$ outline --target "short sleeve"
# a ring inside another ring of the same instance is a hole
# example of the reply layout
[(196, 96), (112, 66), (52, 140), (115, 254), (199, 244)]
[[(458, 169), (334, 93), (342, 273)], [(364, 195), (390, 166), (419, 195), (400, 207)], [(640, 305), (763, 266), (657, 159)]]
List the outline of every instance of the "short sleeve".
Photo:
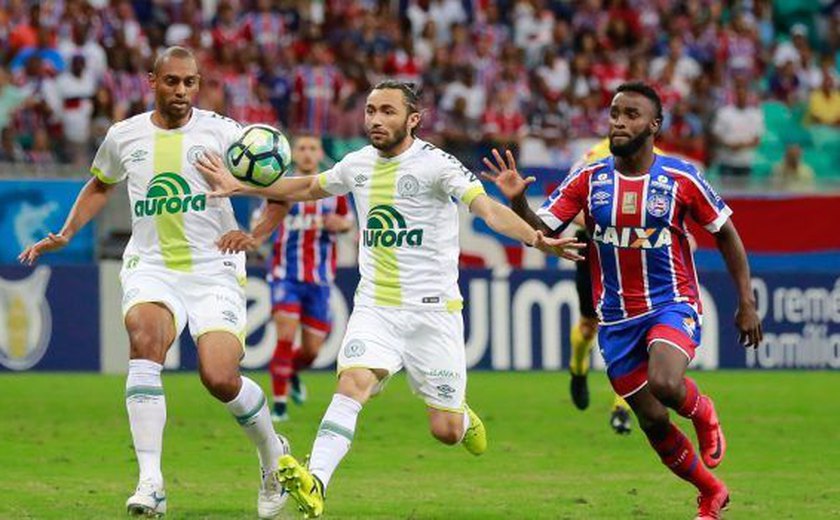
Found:
[(221, 137), (222, 153), (226, 153), (230, 146), (240, 138), (242, 134), (242, 125), (235, 121), (234, 120), (225, 118), (228, 123), (224, 125)]
[(346, 169), (344, 166), (344, 160), (337, 163), (330, 169), (318, 175), (318, 181), (321, 188), (327, 192), (334, 195), (346, 195), (351, 189), (351, 184), (346, 177)]
[(468, 207), (477, 196), (485, 193), (484, 187), (477, 177), (457, 159), (453, 156), (444, 153), (443, 166), (439, 181), (441, 189), (446, 195), (456, 198)]
[(570, 174), (542, 205), (537, 214), (546, 226), (554, 232), (562, 231), (584, 207), (588, 189), (588, 181), (590, 169), (580, 169)]
[(106, 184), (115, 184), (125, 179), (127, 174), (120, 159), (118, 145), (114, 136), (113, 126), (107, 133), (105, 138), (99, 147), (95, 156), (90, 170), (93, 175), (102, 182)]
[(687, 205), (689, 213), (696, 222), (712, 233), (718, 233), (731, 215), (732, 211), (699, 171), (695, 171), (685, 177), (680, 189), (684, 191), (684, 199)]

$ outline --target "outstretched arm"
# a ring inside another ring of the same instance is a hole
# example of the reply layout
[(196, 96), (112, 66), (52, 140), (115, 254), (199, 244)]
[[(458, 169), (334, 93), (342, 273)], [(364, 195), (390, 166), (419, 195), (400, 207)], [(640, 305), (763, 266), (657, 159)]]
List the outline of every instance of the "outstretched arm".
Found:
[(737, 291), (739, 295), (739, 303), (735, 318), (737, 327), (739, 331), (739, 341), (746, 347), (758, 347), (763, 337), (761, 322), (756, 309), (756, 304), (750, 281), (750, 272), (745, 249), (734, 224), (729, 219), (715, 235), (717, 246), (723, 256), (729, 272), (735, 282)]
[(67, 245), (74, 235), (102, 210), (112, 192), (115, 185), (103, 182), (96, 177), (92, 177), (81, 190), (76, 199), (61, 230), (57, 233), (49, 233), (47, 237), (28, 247), (19, 255), (18, 260), (27, 265), (31, 265), (44, 253), (61, 249)]
[(222, 197), (238, 195), (254, 195), (274, 200), (298, 201), (315, 200), (332, 196), (320, 186), (318, 176), (285, 178), (281, 179), (267, 187), (259, 187), (247, 185), (239, 181), (232, 176), (218, 155), (211, 153), (207, 153), (196, 162), (196, 167), (208, 182), (213, 190), (209, 195), (213, 197)]
[(552, 231), (529, 206), (525, 193), (529, 185), (536, 180), (533, 176), (524, 178), (518, 173), (513, 155), (510, 151), (506, 150), (507, 161), (503, 159), (497, 149), (493, 149), (492, 153), (496, 162), (491, 161), (485, 157), (483, 161), (490, 171), (481, 173), (482, 178), (494, 183), (500, 190), (505, 198), (509, 200), (511, 209), (534, 229), (539, 231), (546, 235), (551, 235)]
[(584, 259), (577, 251), (583, 248), (584, 244), (577, 243), (575, 237), (559, 238), (548, 238), (540, 230), (536, 230), (508, 208), (486, 195), (480, 194), (470, 204), (470, 211), (484, 220), (490, 228), (497, 232), (524, 243), (529, 246), (537, 247), (543, 252), (576, 261)]

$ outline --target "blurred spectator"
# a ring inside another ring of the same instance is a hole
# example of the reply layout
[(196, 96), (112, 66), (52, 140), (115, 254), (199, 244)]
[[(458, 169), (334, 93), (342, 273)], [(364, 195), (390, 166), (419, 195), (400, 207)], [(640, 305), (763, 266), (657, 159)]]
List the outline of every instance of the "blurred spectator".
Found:
[(5, 127), (0, 132), (0, 162), (20, 163), (25, 162), (27, 158), (24, 149), (15, 137), (14, 131), (9, 127)]
[(749, 93), (745, 83), (738, 83), (735, 88), (735, 102), (725, 106), (718, 112), (713, 124), (712, 132), (717, 141), (716, 156), (722, 176), (746, 176), (750, 174), (756, 149), (765, 130), (763, 114), (760, 108), (752, 106), (748, 106), (747, 101)]
[(792, 26), (790, 30), (790, 40), (784, 41), (778, 45), (773, 56), (773, 62), (776, 67), (780, 67), (787, 63), (792, 62), (796, 68), (803, 66), (802, 59), (803, 55), (811, 53), (810, 46), (808, 42), (808, 29), (804, 24), (798, 23)]
[(245, 30), (237, 15), (232, 2), (228, 0), (224, 0), (219, 3), (215, 24), (211, 32), (211, 35), (214, 48), (218, 49), (226, 46), (230, 46), (236, 48), (242, 45), (246, 40)]
[(61, 55), (54, 47), (54, 35), (48, 27), (42, 26), (37, 29), (37, 38), (36, 45), (25, 47), (19, 51), (9, 65), (10, 69), (13, 73), (22, 69), (31, 57), (36, 56), (41, 60), (45, 73), (51, 76), (54, 76), (64, 71), (65, 63)]
[(244, 108), (244, 112), (242, 117), (239, 121), (243, 124), (250, 124), (261, 123), (270, 125), (276, 127), (280, 126), (276, 112), (269, 99), (269, 92), (267, 86), (263, 84), (257, 83), (253, 86), (254, 96)]
[(770, 79), (770, 90), (772, 97), (787, 104), (792, 104), (803, 100), (803, 92), (805, 85), (804, 86), (796, 72), (794, 61), (787, 61), (773, 73)]
[(97, 82), (101, 81), (104, 76), (107, 69), (107, 57), (104, 49), (98, 42), (88, 37), (90, 24), (88, 20), (79, 20), (72, 24), (71, 29), (70, 38), (61, 40), (58, 45), (58, 49), (65, 63), (69, 63), (73, 56), (80, 54), (84, 56), (86, 64), (86, 68), (90, 71)]
[(840, 127), (840, 91), (832, 76), (828, 75), (823, 77), (823, 81), (820, 89), (816, 90), (811, 93), (808, 105), (808, 116), (811, 121), (818, 124)]
[(772, 178), (775, 185), (781, 189), (790, 190), (799, 190), (811, 187), (814, 181), (814, 173), (813, 169), (802, 161), (802, 151), (799, 145), (795, 144), (791, 144), (786, 147), (785, 154), (782, 160), (773, 167), (772, 174)]
[(70, 63), (70, 69), (59, 76), (56, 82), (58, 93), (62, 101), (63, 107), (61, 118), (64, 136), (69, 146), (69, 156), (74, 165), (83, 166), (88, 160), (87, 153), (90, 140), (90, 126), (93, 109), (93, 99), (96, 89), (96, 82), (92, 72), (87, 69), (85, 57), (81, 54), (72, 57)]
[(562, 98), (564, 93), (568, 87), (571, 79), (569, 65), (568, 61), (561, 57), (557, 56), (554, 50), (550, 48), (543, 54), (543, 62), (536, 70), (537, 91), (541, 94), (544, 99), (550, 102), (556, 102)]
[(666, 112), (662, 130), (657, 143), (664, 151), (677, 154), (702, 164), (706, 162), (706, 150), (702, 124), (699, 117), (689, 111), (689, 102), (683, 99), (678, 102), (670, 112)]
[(108, 129), (115, 121), (115, 116), (114, 101), (110, 91), (103, 87), (99, 87), (96, 92), (93, 101), (93, 112), (91, 118), (91, 125), (92, 149), (98, 149), (106, 134)]
[(0, 130), (5, 129), (9, 126), (14, 111), (24, 104), (27, 98), (27, 93), (21, 88), (11, 83), (11, 75), (4, 69), (0, 67)]
[(57, 163), (57, 157), (50, 142), (50, 138), (46, 129), (40, 128), (35, 130), (31, 149), (26, 154), (26, 162), (36, 165), (41, 166), (51, 165)]
[(329, 51), (325, 42), (317, 41), (312, 46), (308, 62), (297, 67), (294, 72), (294, 86), (292, 96), (292, 126), (295, 132), (315, 133), (317, 135), (329, 133), (331, 117), (336, 105), (342, 85), (342, 77), (339, 70), (330, 64)]
[(508, 89), (503, 89), (498, 91), (493, 100), (484, 113), (483, 128), (485, 139), (492, 146), (501, 149), (510, 149), (516, 156), (520, 147), (521, 139), (527, 135), (528, 131), (526, 121), (518, 107), (514, 92)]
[(482, 136), (482, 130), (479, 120), (469, 116), (467, 109), (468, 103), (465, 97), (460, 96), (455, 99), (451, 110), (444, 112), (436, 124), (435, 129), (441, 140), (441, 146), (467, 165), (474, 165), (478, 163), (476, 152), (477, 145)]
[(451, 112), (454, 108), (456, 100), (460, 98), (466, 100), (466, 115), (472, 119), (479, 120), (485, 112), (486, 100), (486, 93), (483, 88), (475, 83), (475, 78), (473, 69), (468, 66), (463, 66), (456, 71), (456, 80), (445, 86), (440, 104), (440, 108), (446, 112)]
[(685, 52), (682, 39), (675, 38), (669, 41), (668, 54), (656, 58), (651, 62), (650, 69), (650, 74), (652, 78), (656, 79), (660, 78), (667, 64), (672, 64), (674, 80), (678, 81), (683, 85), (688, 85), (696, 78), (700, 75), (701, 70), (697, 61)]

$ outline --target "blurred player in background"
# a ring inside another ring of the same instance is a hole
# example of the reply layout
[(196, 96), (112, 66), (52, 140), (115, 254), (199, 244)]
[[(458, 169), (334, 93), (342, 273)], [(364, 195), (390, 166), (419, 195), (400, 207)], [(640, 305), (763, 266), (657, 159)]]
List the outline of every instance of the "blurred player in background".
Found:
[[(269, 366), (273, 391), (273, 405), (272, 418), (276, 421), (288, 420), (287, 401), (289, 394), (294, 402), (301, 404), (306, 400), (306, 391), (298, 372), (310, 367), (331, 329), (330, 296), (336, 265), (336, 235), (350, 231), (353, 221), (346, 196), (338, 196), (319, 200), (293, 203), (268, 200), (259, 213), (250, 233), (234, 230), (223, 236), (219, 243), (221, 250), (231, 252), (256, 250), (277, 229), (268, 277), (271, 289), (272, 312), (277, 332), (277, 345)], [(301, 134), (294, 139), (292, 155), (295, 166), (295, 176), (315, 176), (324, 157), (321, 139), (315, 135)], [(292, 350), (298, 329), (302, 325), (301, 344), (298, 349)]]
[(78, 231), (102, 209), (118, 183), (127, 179), (132, 209), (132, 236), (124, 252), (122, 274), (124, 321), (131, 345), (125, 399), (133, 442), (139, 466), (139, 484), (125, 505), (130, 515), (160, 516), (166, 513), (167, 501), (161, 467), (163, 433), (167, 414), (161, 374), (167, 352), (187, 323), (197, 347), (201, 380), (209, 392), (224, 404), (257, 449), (263, 475), (257, 499), (260, 518), (273, 518), (279, 513), (287, 497), (276, 477), (277, 458), (289, 451), (286, 441), (275, 433), (263, 390), (254, 381), (239, 374), (239, 361), (243, 355), (246, 315), (244, 254), (224, 255), (214, 242), (226, 232), (237, 227), (230, 201), (206, 198), (207, 183), (195, 169), (196, 158), (208, 150), (222, 155), (242, 131), (237, 123), (213, 112), (192, 108), (192, 100), (199, 90), (200, 78), (192, 51), (172, 46), (160, 54), (148, 79), (155, 94), (155, 109), (111, 126), (90, 168), (93, 176), (81, 191), (61, 231), (25, 249), (19, 260), (30, 265), (43, 253), (64, 247)]
[(247, 187), (234, 179), (216, 156), (201, 160), (198, 166), (221, 196), (248, 192), (279, 200), (314, 200), (352, 192), (359, 216), (365, 214), (359, 250), (360, 280), (353, 309), (337, 360), (338, 386), (316, 436), (307, 468), (290, 455), (281, 457), (279, 472), (286, 488), (308, 518), (323, 514), (325, 491), (335, 470), (350, 448), (361, 408), (391, 376), (405, 367), (411, 387), (425, 400), (431, 433), (441, 442), (451, 445), (462, 443), (469, 452), (478, 456), (486, 450), (487, 440), (483, 422), (466, 404), (466, 367), (461, 296), (457, 285), (459, 257), (457, 199), (486, 221), (491, 229), (544, 251), (579, 260), (573, 238), (547, 239), (504, 206), (486, 196), (481, 182), (454, 157), (414, 136), (421, 119), (417, 92), (410, 83), (388, 80), (374, 86), (365, 103), (365, 125), (371, 145), (349, 154), (328, 171), (311, 178), (285, 178), (266, 188)]
[[(698, 519), (718, 519), (730, 499), (727, 486), (707, 469), (717, 467), (725, 455), (726, 443), (713, 403), (684, 372), (700, 343), (702, 306), (692, 256), (685, 233), (685, 216), (689, 216), (713, 234), (737, 289), (740, 299), (735, 319), (744, 346), (757, 346), (763, 337), (751, 285), (746, 253), (730, 218), (731, 211), (694, 166), (682, 160), (654, 153), (653, 142), (662, 122), (662, 103), (654, 90), (644, 83), (625, 83), (618, 88), (610, 106), (609, 157), (584, 166), (569, 175), (536, 214), (528, 207), (525, 191), (534, 178), (522, 179), (512, 161), (497, 156), (495, 165), (486, 160), (496, 184), (521, 216), (543, 233), (560, 233), (582, 210), (593, 241), (588, 254), (593, 257), (593, 281), (600, 320), (599, 344), (613, 388), (628, 401), (652, 447), (673, 473), (698, 488)], [(698, 457), (690, 440), (670, 421), (668, 408), (693, 421), (702, 457)]]

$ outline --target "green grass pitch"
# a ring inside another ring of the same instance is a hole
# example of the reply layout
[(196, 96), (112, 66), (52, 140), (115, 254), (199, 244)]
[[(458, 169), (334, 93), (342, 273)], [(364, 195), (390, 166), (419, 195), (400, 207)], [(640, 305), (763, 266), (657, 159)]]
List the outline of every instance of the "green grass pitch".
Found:
[[(663, 468), (637, 428), (629, 437), (618, 437), (607, 425), (611, 397), (604, 374), (591, 374), (592, 404), (585, 413), (574, 409), (568, 396), (568, 376), (564, 373), (474, 373), (470, 375), (469, 400), (487, 424), (490, 440), (489, 452), (475, 459), (459, 447), (441, 446), (428, 435), (424, 409), (400, 376), (362, 412), (353, 449), (336, 474), (328, 494), (326, 518), (557, 519), (693, 519), (695, 491)], [(123, 518), (123, 503), (135, 486), (136, 470), (123, 401), (124, 377), (83, 374), (3, 375), (0, 382), (0, 519), (47, 518)], [(717, 472), (729, 485), (733, 498), (726, 519), (815, 519), (840, 517), (840, 374), (828, 372), (717, 372), (694, 374), (702, 389), (714, 397), (728, 438), (728, 456)], [(168, 406), (163, 465), (169, 501), (169, 518), (256, 518), (257, 455), (226, 410), (204, 391), (196, 374), (166, 374), (164, 380)], [(305, 456), (334, 386), (332, 374), (307, 374), (311, 400), (302, 407), (291, 407), (292, 421), (277, 428), (291, 439), (294, 454)], [(298, 518), (290, 501), (283, 518)], [(690, 423), (680, 419), (678, 424), (694, 438)], [(252, 375), (267, 389), (265, 374)]]

